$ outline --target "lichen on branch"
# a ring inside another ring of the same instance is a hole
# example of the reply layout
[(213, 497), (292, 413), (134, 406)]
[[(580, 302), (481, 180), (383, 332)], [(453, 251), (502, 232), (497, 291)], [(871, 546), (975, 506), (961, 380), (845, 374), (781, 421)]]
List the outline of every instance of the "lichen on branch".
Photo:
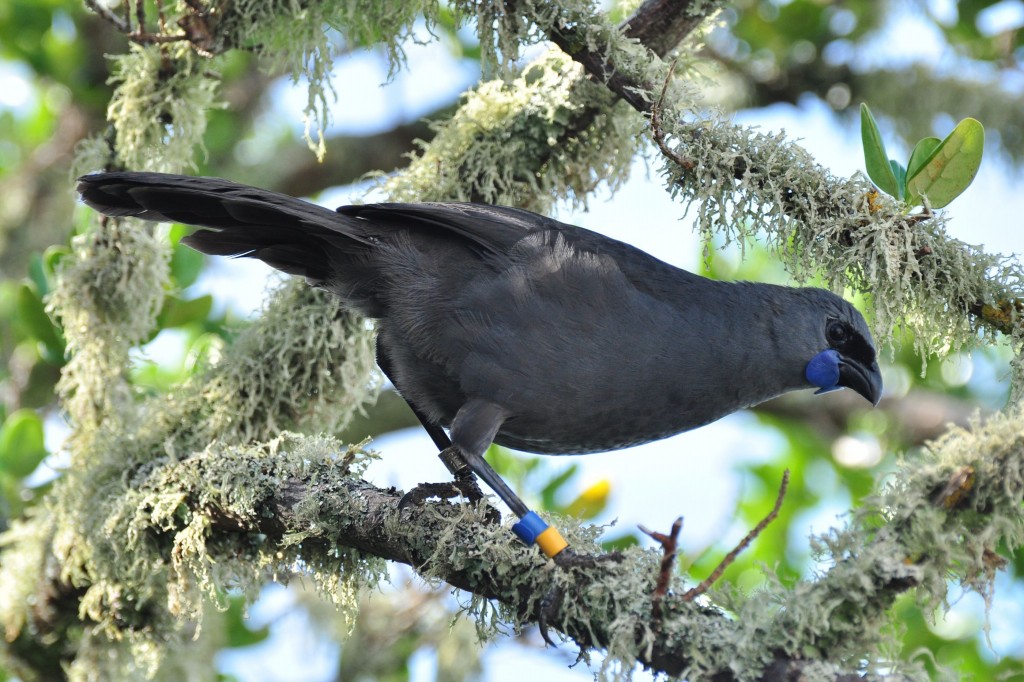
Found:
[(583, 71), (561, 52), (546, 52), (525, 67), (520, 76), (510, 81), (496, 80), (486, 81), (465, 96), (464, 102), (453, 117), (437, 125), (437, 136), (425, 146), (404, 172), (384, 179), (379, 188), (391, 201), (477, 201), (526, 207), (544, 213), (560, 198), (584, 206), (587, 196), (603, 183), (614, 189), (626, 178), (639, 147), (642, 122), (625, 107), (615, 106), (605, 90), (581, 77)]
[(687, 204), (707, 242), (718, 236), (727, 243), (760, 239), (776, 252), (796, 279), (803, 281), (820, 274), (832, 288), (866, 294), (876, 336), (892, 343), (902, 328), (910, 333), (922, 359), (931, 354), (944, 355), (985, 341), (991, 342), (1008, 329), (1015, 340), (1022, 335), (1019, 319), (1000, 327), (976, 315), (972, 305), (1024, 298), (1024, 270), (1015, 258), (987, 253), (946, 234), (947, 216), (938, 213), (925, 221), (905, 214), (895, 202), (877, 194), (865, 177), (837, 178), (782, 133), (770, 134), (738, 126), (718, 117), (698, 116), (686, 106), (663, 116), (679, 156), (686, 160), (685, 166), (666, 160), (664, 174), (671, 191)]

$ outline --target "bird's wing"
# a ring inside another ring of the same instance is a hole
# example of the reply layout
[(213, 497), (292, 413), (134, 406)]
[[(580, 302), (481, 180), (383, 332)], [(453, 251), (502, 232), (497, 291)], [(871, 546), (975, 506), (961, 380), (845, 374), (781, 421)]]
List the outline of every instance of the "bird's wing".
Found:
[[(455, 240), (478, 251), (495, 256), (499, 262), (506, 262), (518, 244), (522, 252), (526, 236), (556, 235), (577, 254), (591, 254), (599, 258), (611, 258), (626, 279), (638, 290), (658, 298), (670, 300), (677, 296), (679, 283), (684, 280), (694, 287), (707, 284), (704, 278), (674, 267), (631, 245), (586, 229), (518, 208), (474, 203), (380, 203), (356, 206), (344, 206), (337, 209), (340, 214), (363, 220), (378, 226), (444, 236), (441, 241)], [(550, 242), (550, 238), (543, 238), (541, 242)]]
[(379, 203), (363, 205), (344, 206), (337, 209), (340, 214), (382, 226), (398, 227), (405, 229), (441, 232), (468, 242), (477, 248), (496, 255), (505, 254), (524, 237), (533, 232), (569, 227), (549, 218), (519, 208), (469, 203)]

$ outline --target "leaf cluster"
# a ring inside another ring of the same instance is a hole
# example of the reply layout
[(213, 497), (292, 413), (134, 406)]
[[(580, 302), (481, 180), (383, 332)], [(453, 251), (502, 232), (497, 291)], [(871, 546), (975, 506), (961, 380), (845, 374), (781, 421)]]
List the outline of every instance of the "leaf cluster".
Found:
[(984, 129), (981, 123), (972, 118), (963, 119), (944, 139), (929, 137), (922, 138), (914, 147), (906, 167), (893, 159), (889, 159), (878, 127), (867, 105), (862, 103), (861, 108), (863, 144), (866, 168), (869, 176), (881, 190), (912, 208), (921, 204), (936, 209), (945, 207), (971, 184), (980, 166), (984, 148)]

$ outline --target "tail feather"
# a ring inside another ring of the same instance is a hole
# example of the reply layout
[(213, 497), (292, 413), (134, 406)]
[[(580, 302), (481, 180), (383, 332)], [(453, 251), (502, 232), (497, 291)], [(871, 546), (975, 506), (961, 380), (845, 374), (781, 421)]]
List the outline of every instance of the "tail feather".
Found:
[(130, 217), (162, 222), (175, 222), (204, 227), (181, 241), (192, 248), (210, 255), (253, 257), (289, 274), (304, 276), (319, 283), (329, 279), (340, 253), (364, 249), (368, 240), (358, 233), (354, 220), (333, 211), (293, 197), (220, 179), (155, 173), (127, 172), (86, 175), (79, 178), (78, 189), (85, 203), (104, 214), (115, 217)]

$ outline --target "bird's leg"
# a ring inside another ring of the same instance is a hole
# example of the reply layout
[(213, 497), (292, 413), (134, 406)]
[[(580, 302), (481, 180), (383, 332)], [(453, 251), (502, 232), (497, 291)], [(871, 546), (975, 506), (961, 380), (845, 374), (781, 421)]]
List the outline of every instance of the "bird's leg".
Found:
[[(399, 510), (411, 504), (421, 504), (432, 496), (447, 499), (461, 495), (474, 503), (484, 498), (472, 470), (466, 463), (441, 426), (430, 420), (412, 402), (406, 401), (412, 411), (438, 449), (441, 461), (455, 478), (453, 483), (420, 484), (406, 494), (399, 502)], [(376, 357), (379, 366), (401, 394), (383, 339), (377, 338)]]
[(470, 399), (457, 413), (451, 428), (451, 438), (456, 457), (485, 482), (506, 504), (520, 518), (530, 511), (527, 507), (482, 456), (489, 446), (507, 415), (502, 408), (493, 403), (479, 399)]
[(592, 568), (603, 562), (619, 562), (624, 558), (620, 552), (597, 555), (581, 554), (570, 548), (559, 532), (527, 507), (483, 457), (483, 453), (490, 444), (505, 418), (505, 413), (496, 405), (475, 399), (470, 401), (460, 409), (452, 425), (451, 438), (466, 464), (504, 501), (520, 520), (512, 529), (525, 544), (536, 544), (562, 568)]
[(485, 482), (520, 519), (512, 528), (516, 535), (527, 544), (537, 544), (547, 556), (554, 557), (564, 550), (568, 545), (557, 530), (542, 520), (536, 513), (531, 511), (482, 456), (491, 443), (507, 416), (503, 408), (493, 403), (475, 397), (460, 408), (451, 426), (451, 440), (470, 469)]
[(463, 495), (475, 503), (483, 498), (483, 494), (477, 482), (476, 477), (472, 469), (467, 463), (458, 448), (453, 445), (440, 451), (438, 455), (444, 465), (455, 478), (454, 485), (460, 489)]
[[(483, 499), (484, 495), (478, 484), (472, 468), (466, 463), (457, 447), (449, 446), (441, 451), (438, 456), (456, 480), (438, 483), (422, 483), (407, 492), (401, 499), (398, 506), (400, 510), (412, 505), (422, 504), (431, 497), (437, 497), (443, 499), (450, 499), (461, 495), (470, 501), (476, 503)], [(500, 522), (500, 514), (493, 521)]]
[(454, 447), (442, 428), (426, 419), (415, 407), (410, 404), (411, 408), (439, 450), (438, 457), (455, 478), (454, 482), (438, 483), (423, 483), (410, 490), (400, 501), (399, 506), (400, 510), (411, 504), (421, 504), (432, 496), (448, 499), (461, 495), (472, 502), (478, 502), (483, 498), (483, 494), (477, 482), (473, 471), (465, 461), (458, 448)]
[[(421, 504), (431, 497), (451, 498), (461, 494), (474, 502), (483, 496), (474, 476), (479, 476), (521, 520), (512, 527), (517, 536), (527, 544), (537, 543), (547, 555), (553, 557), (561, 553), (568, 545), (555, 528), (551, 527), (527, 507), (483, 457), (483, 453), (492, 442), (506, 416), (502, 408), (492, 403), (472, 398), (458, 412), (452, 426), (450, 439), (438, 425), (430, 421), (410, 403), (410, 407), (440, 450), (439, 457), (456, 479), (453, 483), (421, 484), (406, 493), (399, 502), (399, 510), (411, 505)], [(378, 363), (393, 382), (387, 360), (382, 356), (378, 342)]]

